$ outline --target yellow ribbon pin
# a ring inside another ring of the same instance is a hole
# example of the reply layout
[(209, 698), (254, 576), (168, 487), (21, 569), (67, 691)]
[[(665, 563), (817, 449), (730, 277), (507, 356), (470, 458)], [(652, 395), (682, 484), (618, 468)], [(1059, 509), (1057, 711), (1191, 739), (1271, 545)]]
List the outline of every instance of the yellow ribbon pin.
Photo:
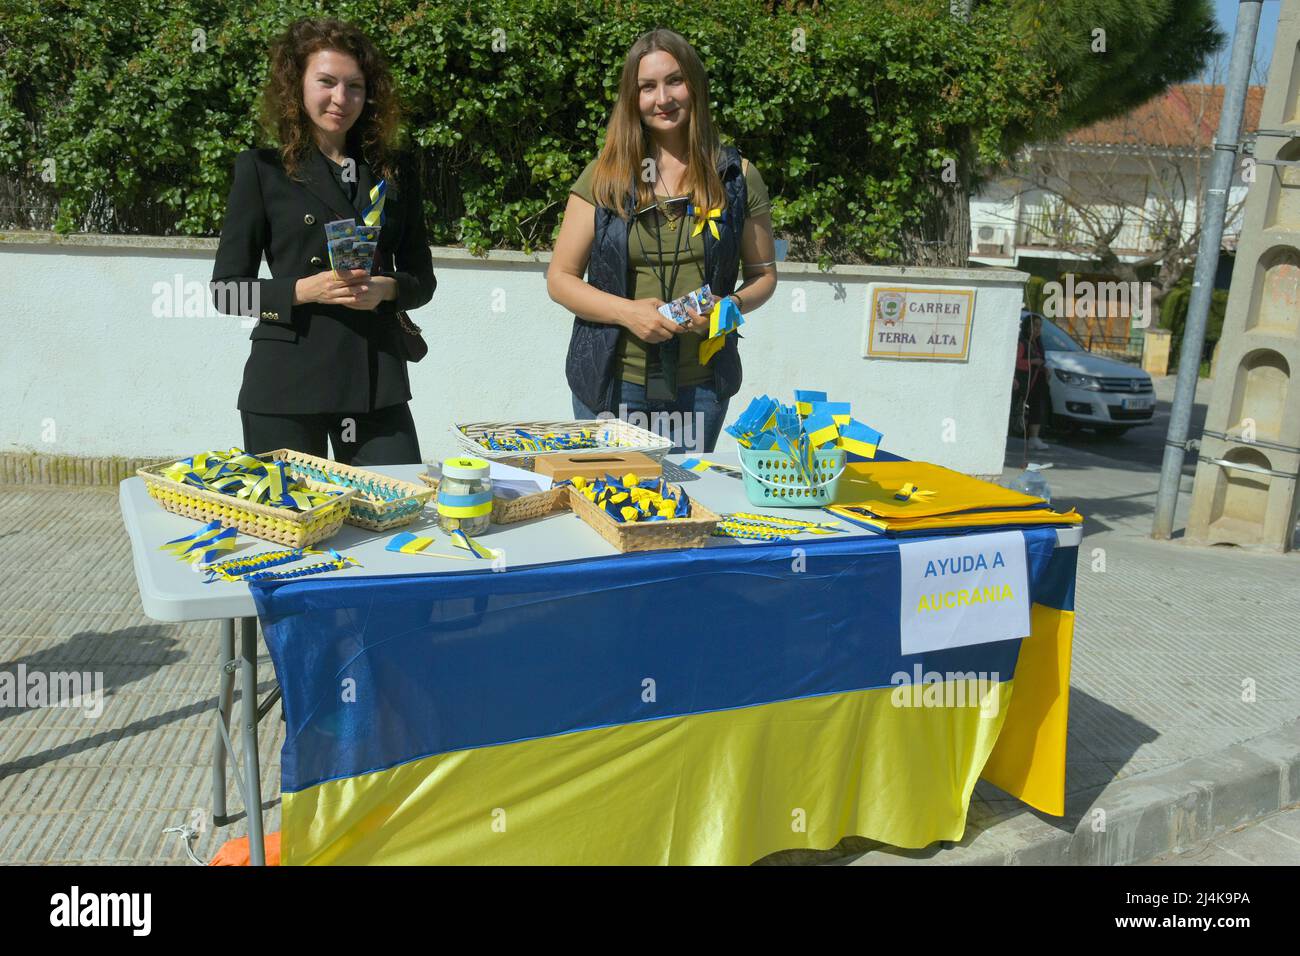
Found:
[(721, 239), (716, 222), (722, 218), (722, 209), (711, 209), (704, 216), (698, 219), (692, 233), (692, 237), (700, 235), (707, 224), (712, 234), (715, 239)]

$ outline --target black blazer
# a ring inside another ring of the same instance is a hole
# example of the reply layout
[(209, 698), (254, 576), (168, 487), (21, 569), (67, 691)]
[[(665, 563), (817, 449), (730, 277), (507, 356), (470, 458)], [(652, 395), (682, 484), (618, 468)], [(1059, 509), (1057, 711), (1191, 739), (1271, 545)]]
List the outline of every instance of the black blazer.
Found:
[[(373, 274), (394, 277), (400, 286), (397, 302), (387, 301), (371, 312), (315, 303), (292, 305), (296, 280), (329, 269), (324, 223), (337, 219), (360, 218), (375, 180), (367, 164), (358, 158), (356, 202), (350, 204), (318, 148), (313, 147), (298, 173), (302, 182), (290, 180), (275, 149), (248, 149), (238, 155), (212, 278), (213, 299), (218, 312), (260, 319), (250, 336), (252, 344), (237, 402), (239, 410), (273, 414), (366, 412), (405, 402), (411, 398), (396, 312), (420, 307), (430, 301), (436, 286), (423, 218), (420, 192), (414, 171), (402, 166), (398, 183), (387, 183), (383, 225), (378, 242)], [(260, 280), (256, 275), (264, 253), (273, 278)]]

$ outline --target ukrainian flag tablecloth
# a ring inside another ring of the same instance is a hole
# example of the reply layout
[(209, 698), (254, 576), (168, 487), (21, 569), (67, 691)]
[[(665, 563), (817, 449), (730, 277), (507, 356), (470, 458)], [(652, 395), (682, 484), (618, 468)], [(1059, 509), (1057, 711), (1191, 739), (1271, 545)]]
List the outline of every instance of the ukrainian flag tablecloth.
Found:
[(1046, 813), (1063, 814), (1067, 695), (1077, 547), (1057, 547), (1055, 528), (1025, 528), (1032, 637), (904, 656), (900, 644), (900, 565), (897, 541), (864, 537), (642, 553), (517, 569), (273, 582), (251, 586), (283, 694), (286, 734), (282, 758), (284, 864), (673, 863), (747, 864), (779, 849), (831, 847), (848, 834), (913, 848), (962, 837), (971, 793), (980, 775)]

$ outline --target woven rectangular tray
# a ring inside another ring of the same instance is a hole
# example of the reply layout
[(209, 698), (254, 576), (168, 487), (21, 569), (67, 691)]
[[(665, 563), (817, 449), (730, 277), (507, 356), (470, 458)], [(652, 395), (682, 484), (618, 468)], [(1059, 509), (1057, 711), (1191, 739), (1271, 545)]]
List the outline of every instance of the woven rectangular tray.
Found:
[(663, 521), (618, 523), (578, 491), (569, 486), (569, 504), (573, 511), (608, 542), (621, 552), (701, 547), (707, 543), (721, 518), (692, 497), (690, 517)]
[(419, 518), (434, 491), (418, 484), (289, 449), (279, 449), (259, 456), (274, 461), (285, 461), (291, 474), (296, 478), (354, 490), (346, 523), (377, 531), (386, 531), (407, 525)]
[[(531, 470), (536, 458), (556, 454), (570, 454), (576, 451), (593, 452), (610, 449), (641, 452), (659, 462), (672, 449), (672, 442), (668, 439), (619, 419), (607, 419), (523, 421), (494, 421), (451, 425), (451, 432), (458, 442), (469, 454)], [(523, 430), (532, 434), (571, 433), (586, 430), (593, 431), (600, 445), (589, 449), (564, 449), (553, 451), (502, 451), (489, 448), (483, 440), (489, 435), (512, 434), (517, 430)]]
[[(565, 486), (511, 499), (494, 498), (491, 519), (493, 523), (504, 525), (539, 517), (543, 517), (569, 508), (569, 500)], [(439, 478), (424, 474), (418, 476), (435, 494), (439, 483)]]
[(148, 493), (166, 510), (205, 523), (218, 519), (223, 527), (233, 527), (243, 533), (293, 548), (303, 548), (333, 536), (348, 516), (351, 503), (356, 491), (308, 479), (303, 480), (309, 489), (320, 491), (331, 490), (343, 492), (332, 500), (305, 511), (260, 504), (179, 482), (165, 476), (160, 472), (176, 463), (175, 458), (136, 470), (138, 476), (145, 482)]

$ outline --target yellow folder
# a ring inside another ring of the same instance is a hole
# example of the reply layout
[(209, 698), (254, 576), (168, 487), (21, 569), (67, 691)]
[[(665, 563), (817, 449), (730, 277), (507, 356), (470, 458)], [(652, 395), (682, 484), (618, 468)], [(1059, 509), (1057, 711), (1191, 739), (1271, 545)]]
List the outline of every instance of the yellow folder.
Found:
[[(949, 515), (980, 509), (1007, 511), (1050, 507), (1043, 499), (1018, 492), (929, 463), (921, 462), (889, 461), (852, 463), (847, 466), (836, 493), (836, 505), (864, 508), (882, 518), (917, 518)], [(908, 482), (933, 494), (908, 501), (896, 500), (895, 495)]]

